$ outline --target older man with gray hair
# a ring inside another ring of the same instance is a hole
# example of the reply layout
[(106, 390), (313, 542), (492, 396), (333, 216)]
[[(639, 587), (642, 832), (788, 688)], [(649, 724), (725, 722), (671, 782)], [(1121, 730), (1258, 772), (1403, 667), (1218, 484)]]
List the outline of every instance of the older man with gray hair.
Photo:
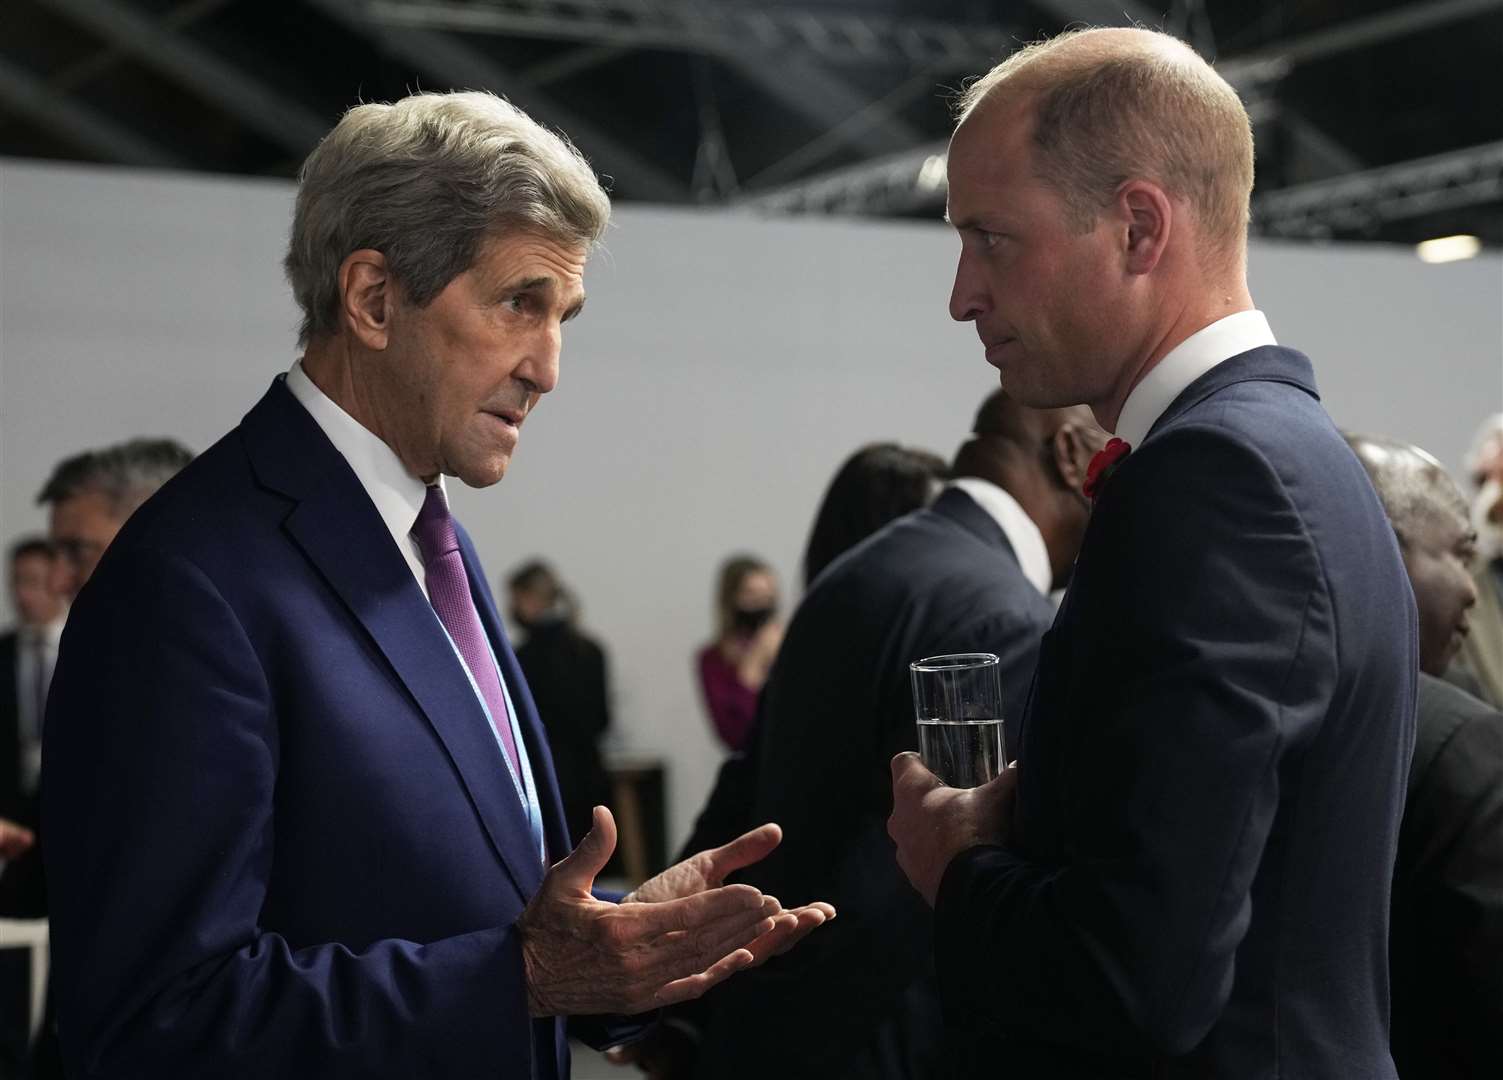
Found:
[(1417, 446), (1380, 438), (1349, 434), (1348, 440), (1372, 479), (1399, 541), (1419, 612), (1420, 650), (1416, 740), (1394, 874), (1391, 943), (1393, 979), (1392, 1048), (1399, 1075), (1406, 1080), (1491, 1080), (1503, 1074), (1503, 798), (1503, 713), (1448, 682), (1478, 592), (1469, 573), (1478, 541), (1464, 495), (1435, 458)]
[(605, 808), (571, 851), (544, 734), (469, 538), (449, 512), (445, 476), (482, 488), (502, 479), (526, 417), (557, 381), (562, 327), (584, 307), (584, 262), (608, 223), (609, 201), (586, 162), (570, 145), (494, 95), (428, 94), (353, 108), (304, 164), (285, 269), (303, 313), (303, 355), (234, 429), (136, 514), (105, 555), (64, 636), (44, 758), (59, 1032), (72, 1076), (565, 1077), (569, 1069), (563, 1017), (588, 1042), (616, 1042), (633, 1027), (623, 1015), (686, 999), (792, 942), (832, 913), (825, 905), (788, 912), (750, 886), (722, 886), (724, 875), (765, 855), (780, 839), (772, 824), (671, 868), (619, 903), (593, 896), (592, 882), (614, 848), (615, 826)]

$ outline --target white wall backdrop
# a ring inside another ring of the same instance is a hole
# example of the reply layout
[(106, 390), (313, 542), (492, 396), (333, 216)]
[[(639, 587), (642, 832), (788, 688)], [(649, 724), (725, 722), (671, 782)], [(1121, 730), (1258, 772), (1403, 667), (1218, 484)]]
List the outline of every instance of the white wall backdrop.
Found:
[[(770, 558), (791, 590), (810, 517), (834, 466), (860, 443), (890, 437), (950, 454), (981, 397), (996, 384), (970, 329), (950, 323), (944, 311), (957, 244), (943, 226), (808, 219), (771, 221), (725, 213), (627, 207), (588, 273), (589, 313), (567, 332), (561, 385), (529, 422), (507, 480), (487, 492), (459, 490), (454, 504), (480, 547), (493, 581), (526, 556), (547, 555), (582, 597), (586, 625), (608, 645), (614, 668), (619, 745), (670, 759), (671, 842), (686, 833), (720, 757), (702, 716), (689, 657), (709, 632), (712, 574), (725, 554), (745, 548)], [(292, 196), (289, 184), (0, 162), (0, 542), (45, 526), (33, 497), (56, 459), (134, 434), (170, 434), (201, 450), (230, 428), (294, 356), (295, 313), (279, 270)], [(1341, 424), (1416, 441), (1456, 466), (1475, 421), (1503, 405), (1503, 258), (1427, 267), (1406, 250), (1259, 246), (1252, 255), (1252, 289), (1281, 339), (1313, 355), (1327, 406)]]

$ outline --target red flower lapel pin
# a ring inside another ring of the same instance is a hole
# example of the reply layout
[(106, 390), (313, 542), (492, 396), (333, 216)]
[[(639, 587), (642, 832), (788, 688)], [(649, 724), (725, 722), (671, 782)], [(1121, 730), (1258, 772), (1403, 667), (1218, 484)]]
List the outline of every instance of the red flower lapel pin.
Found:
[(1131, 451), (1130, 444), (1119, 438), (1111, 438), (1103, 449), (1093, 456), (1089, 464), (1086, 478), (1082, 489), (1085, 496), (1094, 502), (1102, 488), (1121, 462)]

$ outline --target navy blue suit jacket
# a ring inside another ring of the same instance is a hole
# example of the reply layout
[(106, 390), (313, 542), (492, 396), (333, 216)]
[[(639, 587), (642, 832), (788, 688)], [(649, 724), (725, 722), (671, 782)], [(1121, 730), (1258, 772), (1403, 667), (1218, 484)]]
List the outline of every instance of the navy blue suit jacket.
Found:
[[(163, 488), (123, 528), (69, 616), (50, 704), (44, 761), (47, 870), (52, 893), (54, 991), (65, 1061), (74, 1077), (562, 1077), (569, 1069), (562, 1023), (529, 1019), (516, 921), (545, 871), (493, 733), (446, 635), (376, 510), (343, 458), (279, 380), (239, 426)], [(512, 697), (543, 803), (550, 857), (570, 850), (542, 729), (468, 537), (460, 533), (471, 589)]]
[(1011, 1061), (1027, 1075), (1391, 1078), (1387, 952), (1390, 882), (1415, 728), (1417, 637), (1413, 598), (1392, 530), (1365, 474), (1319, 404), (1309, 361), (1292, 350), (1267, 346), (1231, 358), (1189, 386), (1109, 479), (1096, 504), (1067, 597), (1043, 645), (1022, 739), (1020, 784), (1010, 845), (963, 852), (944, 875), (936, 910), (937, 971), (948, 1008), (969, 1023), (1011, 1036)]

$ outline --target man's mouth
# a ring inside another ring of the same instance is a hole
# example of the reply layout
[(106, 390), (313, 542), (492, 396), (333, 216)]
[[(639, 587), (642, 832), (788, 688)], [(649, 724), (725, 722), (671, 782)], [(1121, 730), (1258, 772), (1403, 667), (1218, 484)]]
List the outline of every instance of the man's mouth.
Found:
[(1002, 351), (1009, 345), (1015, 342), (1016, 338), (1008, 337), (1004, 337), (987, 341), (983, 341), (986, 361), (996, 366)]

